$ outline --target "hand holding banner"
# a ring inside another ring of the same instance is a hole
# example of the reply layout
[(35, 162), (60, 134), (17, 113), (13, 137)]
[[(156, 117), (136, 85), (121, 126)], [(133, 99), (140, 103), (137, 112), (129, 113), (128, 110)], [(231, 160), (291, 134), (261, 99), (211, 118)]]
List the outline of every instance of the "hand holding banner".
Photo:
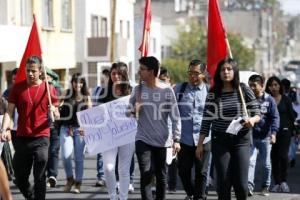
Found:
[(131, 117), (127, 117), (125, 114), (128, 107), (129, 101), (129, 95), (110, 102), (79, 112), (77, 112), (77, 116), (80, 126), (84, 129), (85, 133), (84, 139), (88, 149), (89, 154), (92, 155), (123, 145), (134, 142), (137, 128), (137, 123), (135, 119)]

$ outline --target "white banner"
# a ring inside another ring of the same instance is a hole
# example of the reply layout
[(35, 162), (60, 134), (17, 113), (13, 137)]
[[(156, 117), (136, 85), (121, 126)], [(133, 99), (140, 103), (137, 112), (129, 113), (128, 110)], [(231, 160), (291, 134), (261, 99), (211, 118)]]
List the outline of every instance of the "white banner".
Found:
[(101, 152), (104, 152), (110, 149), (123, 145), (134, 142), (137, 128), (137, 123), (135, 118), (131, 117), (126, 117), (125, 113), (129, 103), (129, 95), (110, 102), (88, 109), (77, 113), (78, 122), (85, 132), (84, 138), (87, 148), (89, 154), (94, 155)]

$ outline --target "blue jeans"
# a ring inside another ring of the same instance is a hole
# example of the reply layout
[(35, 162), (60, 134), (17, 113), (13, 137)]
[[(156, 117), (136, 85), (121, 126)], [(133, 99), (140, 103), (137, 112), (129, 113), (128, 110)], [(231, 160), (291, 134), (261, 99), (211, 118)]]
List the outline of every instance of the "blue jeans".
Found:
[(296, 159), (296, 155), (298, 147), (299, 142), (297, 138), (293, 137), (291, 137), (291, 140), (289, 150), (289, 155), (288, 153), (289, 157), (289, 161), (294, 160), (292, 159)]
[(269, 187), (271, 183), (271, 150), (272, 146), (270, 143), (270, 138), (268, 137), (262, 140), (260, 139), (253, 139), (253, 145), (251, 146), (250, 153), (250, 159), (248, 177), (248, 187), (253, 190), (255, 186), (254, 182), (255, 174), (255, 169), (258, 152), (259, 152), (261, 158), (263, 170), (261, 171), (263, 172), (262, 179), (262, 187)]
[(58, 170), (59, 154), (60, 145), (59, 132), (57, 131), (60, 131), (56, 129), (57, 127), (50, 129), (50, 140), (49, 153), (47, 167), (47, 177), (53, 176), (56, 178), (58, 174)]
[(64, 167), (67, 179), (68, 178), (73, 177), (72, 164), (72, 154), (74, 150), (75, 170), (75, 181), (77, 182), (81, 182), (83, 177), (84, 165), (84, 159), (85, 143), (83, 139), (83, 136), (80, 136), (78, 129), (79, 128), (73, 128), (73, 136), (70, 136), (68, 132), (69, 132), (69, 127), (65, 126), (62, 126), (60, 132), (60, 133), (61, 154), (62, 158)]
[(100, 154), (97, 154), (97, 160), (96, 164), (98, 165), (96, 165), (97, 175), (98, 180), (105, 180), (104, 174), (103, 163), (102, 153), (98, 153)]

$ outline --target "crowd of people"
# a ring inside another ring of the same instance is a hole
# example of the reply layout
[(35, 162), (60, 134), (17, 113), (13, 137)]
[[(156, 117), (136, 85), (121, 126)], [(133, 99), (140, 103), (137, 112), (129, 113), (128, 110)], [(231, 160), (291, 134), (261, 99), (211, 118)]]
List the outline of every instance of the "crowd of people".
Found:
[[(130, 95), (126, 116), (136, 118), (137, 128), (135, 141), (98, 154), (95, 169), (96, 187), (106, 187), (111, 200), (128, 200), (128, 193), (134, 191), (133, 180), (136, 156), (140, 172), (140, 180), (141, 200), (165, 200), (167, 192), (176, 194), (178, 174), (186, 195), (185, 200), (200, 200), (207, 199), (208, 188), (212, 181), (219, 200), (230, 200), (233, 187), (237, 200), (243, 200), (254, 195), (256, 161), (259, 154), (262, 161), (262, 177), (260, 191), (262, 195), (268, 196), (270, 192), (290, 192), (287, 175), (289, 166), (295, 166), (295, 155), (300, 132), (298, 122), (300, 115), (297, 90), (286, 79), (282, 80), (275, 76), (268, 78), (266, 82), (262, 76), (257, 74), (250, 77), (247, 85), (240, 82), (238, 64), (234, 59), (224, 59), (218, 63), (213, 82), (209, 81), (205, 62), (196, 59), (191, 61), (187, 67), (187, 81), (173, 85), (167, 68), (163, 68), (154, 56), (139, 58), (139, 85), (130, 84), (126, 62), (114, 62), (109, 70), (104, 70), (101, 85), (89, 92), (85, 77), (79, 73), (73, 73), (70, 83), (70, 88), (65, 91), (54, 82), (59, 78), (48, 71), (42, 71), (42, 59), (37, 56), (30, 56), (26, 63), (26, 80), (14, 82), (17, 70), (12, 71), (13, 85), (2, 94), (0, 111), (3, 118), (0, 136), (4, 146), (1, 154), (5, 154), (0, 162), (0, 193), (3, 199), (8, 200), (12, 199), (8, 181), (12, 180), (26, 199), (45, 200), (47, 187), (57, 187), (59, 153), (63, 164), (65, 175), (66, 181), (63, 191), (79, 194), (84, 180), (84, 165), (86, 145), (84, 138), (86, 132), (79, 124), (76, 113), (126, 96)], [(12, 139), (14, 154), (12, 159), (9, 143)], [(34, 184), (28, 180), (33, 167)], [(168, 153), (171, 148), (171, 162)], [(73, 172), (73, 159), (75, 171)]]

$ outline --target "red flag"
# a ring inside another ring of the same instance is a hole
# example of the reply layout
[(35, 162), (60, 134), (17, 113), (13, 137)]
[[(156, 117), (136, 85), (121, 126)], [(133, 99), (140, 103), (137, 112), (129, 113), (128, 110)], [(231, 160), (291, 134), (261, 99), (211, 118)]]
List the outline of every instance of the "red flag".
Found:
[(226, 58), (227, 56), (227, 37), (223, 24), (220, 12), (219, 3), (218, 5), (218, 0), (209, 0), (208, 21), (207, 45), (207, 66), (208, 71), (212, 77), (214, 76), (217, 65), (221, 60)]
[(149, 44), (150, 40), (150, 36), (151, 18), (151, 0), (146, 0), (145, 10), (144, 15), (144, 25), (143, 34), (142, 43), (139, 48), (140, 53), (141, 51), (141, 56), (143, 56), (143, 57), (148, 55)]
[(35, 55), (41, 57), (42, 52), (41, 49), (39, 37), (36, 22), (35, 15), (33, 15), (33, 23), (32, 27), (27, 44), (26, 48), (21, 61), (18, 71), (16, 75), (15, 82), (16, 83), (26, 80), (26, 62), (27, 58), (33, 55)]

